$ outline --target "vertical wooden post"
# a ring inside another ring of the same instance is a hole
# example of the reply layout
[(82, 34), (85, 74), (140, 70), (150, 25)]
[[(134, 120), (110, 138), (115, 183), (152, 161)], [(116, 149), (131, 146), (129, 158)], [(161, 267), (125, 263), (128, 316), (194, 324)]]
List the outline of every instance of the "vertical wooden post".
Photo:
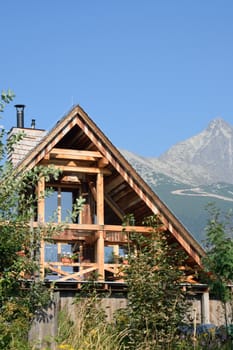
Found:
[[(104, 225), (104, 176), (102, 172), (101, 172), (97, 174), (97, 187), (96, 185), (97, 191), (97, 224), (102, 225)], [(100, 229), (97, 233), (96, 255), (96, 258), (98, 266), (98, 278), (99, 280), (103, 280), (105, 279), (104, 268), (104, 231)]]
[(101, 172), (97, 174), (97, 187), (96, 185), (97, 191), (97, 224), (102, 225), (104, 224), (104, 176), (102, 172)]
[(83, 243), (81, 243), (79, 249), (79, 257), (78, 261), (80, 265), (79, 264), (80, 278), (82, 281), (84, 278), (84, 276), (82, 272), (83, 272), (83, 268), (82, 264), (83, 258)]
[[(113, 245), (113, 251), (114, 257), (119, 257), (119, 245)], [(116, 261), (113, 262), (116, 263)]]
[(210, 317), (209, 300), (209, 291), (207, 290), (203, 292), (201, 299), (201, 322), (206, 324), (209, 323), (210, 323)]
[(42, 222), (42, 224), (45, 220), (44, 213), (45, 215), (45, 201), (44, 197), (45, 189), (45, 181), (44, 177), (43, 177), (39, 180), (37, 189), (38, 201), (38, 222)]
[(82, 212), (81, 210), (80, 217), (80, 224), (92, 224), (91, 209), (90, 191), (88, 185), (86, 181), (82, 183), (81, 184), (81, 197), (85, 199), (85, 203), (83, 205)]
[[(38, 216), (38, 222), (40, 223), (44, 223), (45, 219), (45, 201), (44, 197), (45, 189), (45, 180), (43, 176), (39, 181), (37, 191), (38, 189)], [(44, 279), (44, 269), (45, 251), (44, 247), (45, 245), (44, 240), (45, 239), (41, 238), (40, 249), (40, 278), (43, 279)]]
[(61, 199), (62, 201), (61, 194), (61, 189), (59, 186), (58, 190), (57, 199), (57, 210), (58, 222), (59, 224), (62, 220), (62, 211), (61, 204), (62, 206)]
[[(62, 202), (61, 193), (61, 189), (59, 186), (57, 196), (57, 219), (59, 224), (62, 220), (61, 215), (62, 217), (62, 211), (61, 204), (62, 206), (61, 200)], [(61, 261), (60, 256), (61, 258), (61, 243), (58, 242), (57, 245), (57, 252), (59, 259), (57, 259)], [(61, 270), (61, 267), (60, 264), (58, 269)]]

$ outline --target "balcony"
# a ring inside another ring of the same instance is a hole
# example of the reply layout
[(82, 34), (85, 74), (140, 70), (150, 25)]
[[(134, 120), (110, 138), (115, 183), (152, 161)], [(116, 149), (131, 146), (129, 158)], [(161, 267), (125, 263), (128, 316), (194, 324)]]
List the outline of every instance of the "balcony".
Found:
[[(78, 282), (91, 280), (106, 281), (113, 281), (124, 282), (124, 266), (128, 263), (125, 258), (129, 242), (129, 232), (147, 233), (151, 232), (151, 228), (139, 226), (129, 226), (123, 227), (119, 225), (101, 225), (71, 224), (67, 224), (65, 228), (61, 230), (60, 234), (57, 234), (52, 237), (54, 254), (53, 259), (49, 259), (46, 255), (46, 243), (41, 241), (41, 257), (40, 264), (41, 278), (53, 280), (57, 282), (65, 282), (74, 281)], [(61, 258), (66, 247), (70, 247), (68, 253), (72, 253), (78, 248), (79, 258), (73, 261), (72, 260), (64, 262)], [(117, 259), (110, 259), (106, 252), (107, 248), (114, 255), (118, 257)], [(35, 222), (34, 227), (39, 226)]]

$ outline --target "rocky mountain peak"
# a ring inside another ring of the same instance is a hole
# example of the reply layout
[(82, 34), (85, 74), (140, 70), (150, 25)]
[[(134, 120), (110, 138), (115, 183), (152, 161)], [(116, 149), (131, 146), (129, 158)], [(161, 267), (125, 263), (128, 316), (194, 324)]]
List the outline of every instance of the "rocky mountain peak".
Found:
[[(173, 146), (158, 158), (142, 159), (137, 158), (137, 168), (140, 174), (140, 164), (144, 169), (144, 173), (148, 174), (150, 170), (155, 173), (163, 174), (172, 178), (176, 181), (180, 181), (184, 183), (194, 185), (211, 184), (219, 182), (233, 183), (233, 127), (231, 126), (221, 118), (216, 118), (210, 122), (206, 129), (194, 136)], [(126, 158), (134, 165), (135, 158), (127, 154)], [(145, 164), (148, 168), (145, 173)]]
[(209, 218), (206, 208), (208, 203), (215, 203), (217, 208), (225, 212), (232, 209), (233, 197), (233, 127), (227, 123), (221, 118), (216, 118), (211, 121), (204, 130), (190, 138), (175, 145), (158, 158), (149, 158), (141, 157), (126, 151), (122, 152), (128, 160), (142, 177), (151, 187), (189, 230), (193, 235), (202, 244), (206, 234), (205, 228)]
[(226, 136), (230, 136), (233, 132), (233, 127), (229, 124), (222, 118), (219, 117), (212, 120), (209, 124), (206, 130), (210, 132), (213, 132), (218, 134), (221, 132), (225, 134)]

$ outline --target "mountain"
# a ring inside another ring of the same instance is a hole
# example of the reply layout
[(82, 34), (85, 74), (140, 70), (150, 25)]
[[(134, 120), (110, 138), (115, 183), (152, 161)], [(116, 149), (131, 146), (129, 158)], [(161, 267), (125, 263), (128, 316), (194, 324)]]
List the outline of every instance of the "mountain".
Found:
[(233, 128), (222, 119), (218, 118), (213, 120), (204, 131), (194, 136), (173, 146), (158, 158), (150, 158), (142, 157), (127, 151), (121, 151), (126, 158), (143, 178), (176, 216), (201, 244), (205, 238), (205, 228), (207, 224), (209, 216), (208, 212), (206, 208), (209, 203), (214, 203), (216, 207), (225, 212), (230, 210), (233, 206)]

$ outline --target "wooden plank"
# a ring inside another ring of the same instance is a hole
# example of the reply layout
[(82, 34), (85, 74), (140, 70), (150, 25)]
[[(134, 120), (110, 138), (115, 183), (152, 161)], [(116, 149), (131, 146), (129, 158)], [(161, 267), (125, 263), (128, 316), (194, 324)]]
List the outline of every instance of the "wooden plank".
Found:
[(96, 270), (96, 267), (89, 267), (91, 268), (83, 269), (83, 270), (76, 273), (73, 273), (61, 278), (56, 281), (58, 282), (62, 282), (66, 281), (70, 279), (74, 279), (80, 281), (81, 279), (81, 275), (84, 275), (91, 272)]
[[(102, 169), (95, 167), (91, 167), (73, 166), (59, 166), (55, 165), (53, 166), (57, 169), (59, 169), (64, 172), (81, 173), (98, 174), (103, 173), (101, 174), (107, 175), (111, 175), (111, 171), (107, 169)], [(54, 163), (50, 163), (51, 165)]]
[(134, 197), (136, 198), (131, 200), (131, 198), (128, 203), (127, 202), (125, 206), (124, 204), (124, 210), (127, 211), (127, 209), (133, 207), (134, 205), (139, 203), (140, 201), (141, 203), (141, 199), (138, 197)]
[(105, 194), (105, 200), (106, 202), (109, 206), (120, 219), (121, 220), (123, 221), (124, 215), (125, 217), (125, 212), (121, 210), (121, 209), (112, 199), (108, 194)]
[(104, 223), (104, 179), (103, 172), (101, 172), (97, 174), (97, 183), (96, 187), (97, 191), (97, 209), (96, 207), (97, 213), (97, 222), (99, 225), (103, 225)]
[[(37, 214), (39, 223), (44, 223), (45, 219), (45, 202), (44, 198), (45, 188), (45, 178), (43, 177), (42, 176), (38, 182), (37, 191), (38, 201)], [(40, 245), (40, 277), (43, 281), (44, 277), (44, 263), (45, 261), (44, 240), (41, 240)]]
[(45, 245), (44, 240), (41, 240), (40, 245), (40, 276), (41, 280), (44, 280), (45, 274)]
[(123, 230), (127, 232), (136, 231), (134, 232), (145, 233), (151, 233), (153, 230), (154, 229), (150, 227), (140, 226), (130, 226), (110, 225), (104, 225), (104, 230), (107, 231), (111, 231), (122, 232)]
[(102, 281), (105, 280), (104, 265), (104, 232), (99, 230), (97, 234), (98, 236), (96, 244), (96, 259), (98, 267), (98, 280)]
[(82, 150), (66, 149), (54, 148), (50, 151), (50, 156), (51, 154), (52, 158), (63, 159), (69, 159), (84, 160), (95, 161), (98, 159), (102, 158), (104, 156), (98, 151), (90, 151)]
[(99, 168), (103, 168), (107, 166), (109, 163), (109, 161), (105, 158), (104, 157), (98, 161), (98, 166)]
[[(100, 225), (104, 225), (104, 177), (103, 172), (97, 174), (96, 188), (97, 194), (97, 202), (96, 204), (97, 208), (96, 207), (97, 214), (97, 223)], [(98, 280), (103, 280), (105, 279), (104, 270), (104, 233), (103, 229), (98, 231), (98, 236), (96, 244), (96, 259), (98, 266)]]
[[(149, 233), (153, 231), (153, 228), (149, 227), (141, 226), (131, 226), (113, 225), (109, 225), (89, 224), (78, 224), (67, 223), (64, 227), (64, 231), (67, 229), (74, 230), (81, 233), (86, 231), (93, 232), (101, 230), (105, 231), (122, 232), (123, 230), (129, 232), (133, 231), (141, 233)], [(35, 222), (34, 221), (33, 226), (35, 228), (39, 226), (39, 222)], [(166, 227), (162, 225), (160, 229), (166, 229)], [(54, 228), (59, 223), (53, 223)]]
[(96, 187), (94, 183), (95, 182), (89, 181), (88, 184), (89, 187), (93, 197), (95, 201), (97, 200)]
[(110, 231), (106, 232), (105, 241), (106, 242), (109, 244), (113, 245), (117, 243), (118, 244), (123, 244), (128, 243), (129, 239), (129, 236), (127, 232), (113, 232)]
[(38, 213), (38, 221), (40, 222), (44, 222), (44, 216), (45, 208), (44, 210), (45, 202), (44, 198), (45, 186), (45, 180), (42, 176), (38, 182), (37, 190), (38, 202), (37, 215)]
[(122, 176), (118, 175), (120, 176), (118, 176), (113, 180), (111, 179), (109, 183), (105, 185), (105, 191), (109, 193), (111, 191), (115, 188), (119, 186), (120, 184), (124, 182), (124, 178), (123, 180)]

